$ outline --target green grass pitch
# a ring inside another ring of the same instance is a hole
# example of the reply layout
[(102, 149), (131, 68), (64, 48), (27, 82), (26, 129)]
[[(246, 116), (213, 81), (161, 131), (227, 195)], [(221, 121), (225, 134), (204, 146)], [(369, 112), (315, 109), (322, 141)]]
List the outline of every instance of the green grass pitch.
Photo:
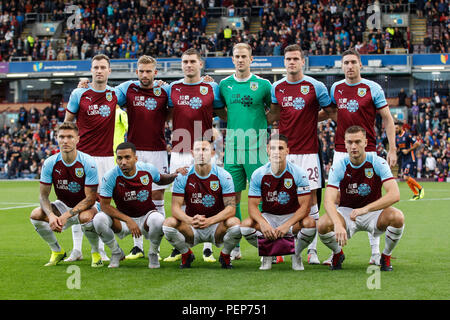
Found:
[[(318, 299), (447, 299), (450, 295), (449, 269), (450, 263), (450, 183), (424, 183), (426, 194), (425, 199), (418, 201), (407, 201), (412, 195), (405, 182), (400, 182), (401, 201), (395, 205), (404, 212), (406, 220), (405, 231), (402, 239), (393, 253), (394, 272), (379, 274), (379, 282), (375, 282), (376, 273), (367, 272), (370, 249), (366, 233), (357, 233), (344, 248), (346, 259), (343, 265), (343, 270), (331, 272), (326, 266), (311, 266), (306, 263), (306, 252), (303, 253), (305, 272), (293, 272), (289, 257), (285, 263), (276, 265), (269, 271), (258, 270), (260, 264), (256, 249), (248, 244), (244, 238), (241, 242), (243, 259), (233, 263), (234, 270), (222, 270), (218, 262), (213, 264), (203, 262), (201, 254), (202, 244), (193, 248), (196, 258), (191, 269), (179, 270), (179, 263), (161, 263), (161, 269), (151, 270), (147, 268), (147, 258), (136, 261), (123, 261), (119, 269), (111, 270), (107, 268), (95, 269), (90, 268), (90, 249), (87, 239), (82, 240), (84, 260), (73, 263), (61, 263), (54, 267), (44, 267), (50, 256), (50, 249), (34, 230), (29, 220), (30, 211), (38, 204), (39, 182), (16, 182), (1, 181), (0, 186), (0, 224), (1, 228), (0, 255), (0, 299), (5, 300), (23, 299), (27, 300), (42, 299), (128, 299), (133, 300), (150, 299), (173, 300), (183, 299), (198, 300), (234, 300), (238, 299), (265, 300)], [(69, 230), (57, 236), (63, 248), (69, 253), (73, 244)], [(80, 288), (71, 288), (71, 266), (78, 266)], [(319, 240), (318, 250), (320, 261), (328, 258), (330, 252)], [(127, 253), (132, 247), (131, 236), (118, 242)], [(166, 257), (172, 249), (164, 238), (161, 247), (161, 256)], [(246, 194), (243, 194), (242, 212), (245, 218), (247, 210)], [(170, 194), (166, 192), (166, 212), (170, 216)], [(220, 249), (214, 248), (214, 254), (217, 259)], [(384, 246), (384, 234), (381, 239), (381, 251)], [(149, 244), (145, 241), (146, 253)], [(378, 283), (379, 288), (373, 288)]]

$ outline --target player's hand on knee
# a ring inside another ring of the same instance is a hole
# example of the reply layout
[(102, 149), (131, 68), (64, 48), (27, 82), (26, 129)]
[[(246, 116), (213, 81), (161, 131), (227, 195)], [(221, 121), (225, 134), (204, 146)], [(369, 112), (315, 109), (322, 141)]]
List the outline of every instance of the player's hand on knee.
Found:
[(341, 247), (345, 246), (347, 243), (347, 232), (343, 226), (339, 225), (337, 226), (335, 226), (335, 236), (338, 243)]
[(133, 236), (133, 237), (138, 238), (141, 236), (141, 232), (139, 227), (136, 222), (132, 219), (128, 219), (130, 220), (126, 222), (126, 223), (130, 231)]

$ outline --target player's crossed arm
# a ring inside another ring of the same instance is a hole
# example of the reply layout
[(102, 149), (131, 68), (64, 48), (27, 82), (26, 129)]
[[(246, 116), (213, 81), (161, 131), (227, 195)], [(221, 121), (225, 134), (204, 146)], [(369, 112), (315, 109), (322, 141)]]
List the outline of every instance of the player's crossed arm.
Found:
[(193, 217), (193, 222), (192, 227), (201, 229), (206, 228), (214, 224), (222, 222), (226, 220), (235, 216), (235, 196), (234, 194), (231, 196), (225, 196), (223, 200), (225, 208), (217, 214), (207, 218), (203, 215), (197, 215)]
[(53, 211), (52, 205), (49, 199), (49, 197), (51, 190), (51, 184), (45, 184), (41, 183), (40, 186), (40, 196), (39, 198), (40, 202), (40, 206), (42, 210), (48, 218), (50, 227), (53, 231), (60, 232), (61, 232), (63, 226), (60, 221), (59, 218)]

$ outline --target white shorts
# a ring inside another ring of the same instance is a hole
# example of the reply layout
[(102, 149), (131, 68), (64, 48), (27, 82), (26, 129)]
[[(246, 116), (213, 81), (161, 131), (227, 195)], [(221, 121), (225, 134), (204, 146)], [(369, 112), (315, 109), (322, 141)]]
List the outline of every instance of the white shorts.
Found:
[[(73, 208), (68, 207), (66, 204), (59, 200), (55, 200), (55, 201), (50, 204), (55, 205), (55, 206), (61, 215), (67, 211), (71, 210)], [(68, 219), (66, 223), (63, 227), (62, 229), (63, 231), (73, 226), (74, 225), (80, 224), (79, 218), (78, 214)], [(98, 212), (98, 208), (99, 206), (97, 201), (96, 204), (92, 207), (94, 208), (95, 207)]]
[(306, 171), (309, 182), (310, 188), (312, 190), (318, 189), (322, 187), (322, 183), (321, 169), (320, 162), (318, 154), (287, 154), (287, 160), (292, 163), (300, 167)]
[(184, 153), (173, 152), (171, 153), (170, 168), (170, 174), (175, 173), (175, 172), (178, 168), (185, 167), (189, 167), (194, 164), (194, 159), (191, 153)]
[[(150, 215), (153, 213), (157, 213), (162, 215), (161, 213), (156, 210), (151, 210), (145, 215), (137, 218), (131, 217), (136, 223), (139, 227), (140, 230), (142, 234), (147, 239), (149, 239), (149, 236), (148, 231), (145, 230), (145, 223)], [(120, 221), (122, 230), (116, 235), (121, 239), (122, 239), (126, 236), (131, 234), (131, 233), (127, 225), (124, 221)], [(107, 215), (111, 220), (111, 217), (105, 213), (103, 214)]]
[[(138, 160), (143, 162), (152, 164), (157, 168), (160, 174), (169, 174), (168, 165), (168, 156), (167, 151), (143, 151), (137, 150), (136, 153)], [(167, 188), (167, 185), (158, 185), (152, 182), (152, 190), (161, 190)]]
[(115, 164), (115, 161), (113, 156), (109, 157), (91, 157), (95, 160), (97, 168), (99, 183), (100, 184), (104, 175), (110, 170), (114, 168)]
[(352, 208), (344, 207), (338, 207), (337, 210), (340, 215), (344, 218), (346, 225), (347, 234), (349, 239), (358, 231), (366, 231), (374, 236), (378, 236), (384, 232), (377, 229), (377, 223), (380, 215), (383, 209), (375, 211), (370, 212), (364, 215), (358, 216), (355, 221), (351, 220), (350, 215), (353, 210)]
[(219, 223), (217, 223), (203, 229), (197, 229), (191, 226), (191, 228), (194, 234), (194, 243), (190, 244), (192, 248), (193, 247), (200, 243), (209, 242), (213, 244), (217, 247), (219, 247), (223, 244), (216, 244), (215, 238), (215, 234)]
[[(345, 152), (334, 151), (333, 160), (333, 164), (336, 163), (347, 156), (349, 155), (347, 154), (349, 153)], [(374, 154), (376, 157), (377, 153), (375, 152), (366, 152), (366, 154)]]
[[(264, 212), (263, 211), (262, 215), (265, 220), (274, 228), (276, 228), (282, 225), (294, 215), (294, 213), (290, 214), (280, 215), (276, 215)], [(293, 234), (292, 225), (286, 235), (288, 236), (292, 236)]]

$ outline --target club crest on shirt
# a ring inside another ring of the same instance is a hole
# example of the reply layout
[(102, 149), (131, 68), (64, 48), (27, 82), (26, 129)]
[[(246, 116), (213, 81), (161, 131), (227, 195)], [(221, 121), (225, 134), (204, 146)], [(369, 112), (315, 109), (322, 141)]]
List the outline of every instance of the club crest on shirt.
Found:
[(140, 177), (140, 180), (143, 185), (148, 185), (149, 183), (149, 179), (148, 175), (143, 175), (145, 176)]
[(309, 86), (301, 86), (301, 92), (303, 95), (307, 95), (308, 94), (310, 89)]
[(258, 83), (256, 82), (250, 82), (250, 88), (252, 91), (256, 91), (258, 88)]
[(210, 181), (210, 187), (212, 191), (217, 191), (219, 188), (219, 181)]
[(200, 92), (202, 95), (206, 95), (208, 92), (208, 87), (202, 86), (200, 86)]
[(358, 88), (358, 96), (363, 97), (366, 95), (367, 89), (365, 88)]
[(372, 178), (374, 174), (373, 169), (374, 168), (366, 168), (365, 171), (365, 176), (370, 179), (371, 178)]
[(75, 174), (78, 178), (82, 178), (84, 174), (84, 172), (83, 168), (75, 168)]
[(153, 92), (155, 96), (160, 96), (161, 94), (161, 87), (155, 87), (157, 88), (153, 88)]
[(106, 100), (109, 102), (111, 102), (113, 97), (112, 94), (112, 92), (106, 92)]
[(291, 188), (293, 184), (293, 180), (290, 178), (285, 178), (284, 181), (284, 186), (288, 189), (290, 189)]

